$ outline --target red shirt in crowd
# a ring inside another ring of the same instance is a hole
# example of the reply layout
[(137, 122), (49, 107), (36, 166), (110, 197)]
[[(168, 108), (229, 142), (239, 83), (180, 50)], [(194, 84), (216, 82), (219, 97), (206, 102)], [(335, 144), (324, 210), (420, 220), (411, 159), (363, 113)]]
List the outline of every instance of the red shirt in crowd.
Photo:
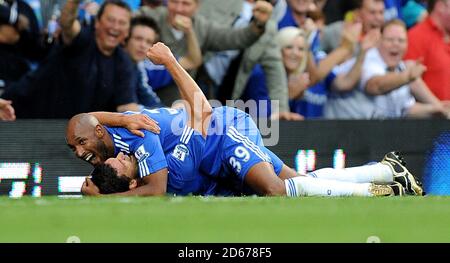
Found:
[(427, 68), (427, 70), (422, 77), (432, 92), (441, 100), (450, 100), (450, 43), (444, 43), (444, 34), (436, 25), (430, 17), (421, 22), (408, 31), (408, 49), (404, 60), (413, 59), (423, 59), (423, 63)]

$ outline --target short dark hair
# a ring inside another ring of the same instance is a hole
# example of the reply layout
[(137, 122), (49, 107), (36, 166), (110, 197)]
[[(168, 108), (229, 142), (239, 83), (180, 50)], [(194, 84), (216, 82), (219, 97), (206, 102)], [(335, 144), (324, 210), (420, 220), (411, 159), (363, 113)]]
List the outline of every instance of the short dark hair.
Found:
[(107, 164), (100, 164), (95, 167), (91, 174), (91, 179), (94, 184), (99, 188), (101, 194), (108, 194), (129, 191), (129, 184), (131, 179), (123, 175), (119, 176), (114, 168)]
[(132, 13), (132, 11), (129, 5), (125, 2), (121, 0), (106, 0), (100, 7), (97, 14), (96, 19), (98, 19), (99, 20), (103, 14), (105, 9), (107, 5), (115, 5), (125, 9), (130, 13)]
[(160, 29), (156, 21), (150, 17), (141, 15), (139, 16), (133, 17), (131, 20), (130, 26), (129, 37), (131, 37), (132, 31), (133, 30), (135, 26), (145, 26), (150, 28), (154, 30), (156, 34), (157, 39), (155, 40), (158, 41), (159, 39), (160, 33)]

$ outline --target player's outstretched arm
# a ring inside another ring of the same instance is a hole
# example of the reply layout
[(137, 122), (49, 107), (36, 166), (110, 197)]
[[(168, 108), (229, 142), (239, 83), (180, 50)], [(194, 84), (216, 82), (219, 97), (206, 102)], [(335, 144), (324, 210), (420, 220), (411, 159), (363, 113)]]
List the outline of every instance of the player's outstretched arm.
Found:
[(127, 129), (132, 133), (140, 137), (144, 137), (144, 133), (139, 130), (144, 129), (152, 132), (158, 134), (160, 133), (160, 128), (157, 122), (148, 116), (144, 114), (127, 114), (108, 112), (90, 112), (89, 114), (97, 118), (99, 122), (103, 125), (119, 127), (123, 127)]
[(190, 126), (196, 130), (201, 132), (203, 136), (206, 136), (209, 118), (212, 112), (212, 108), (207, 99), (196, 83), (177, 61), (171, 51), (165, 44), (158, 42), (147, 51), (147, 57), (155, 64), (159, 64), (164, 65), (172, 76), (179, 89), (182, 98), (185, 102), (187, 107), (188, 116), (190, 120)]

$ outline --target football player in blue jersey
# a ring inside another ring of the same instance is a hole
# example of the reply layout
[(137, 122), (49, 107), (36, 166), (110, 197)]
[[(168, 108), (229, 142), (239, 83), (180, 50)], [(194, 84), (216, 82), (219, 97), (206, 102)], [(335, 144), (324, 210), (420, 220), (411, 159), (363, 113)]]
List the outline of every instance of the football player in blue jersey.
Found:
[[(103, 193), (120, 192), (124, 195), (154, 195), (168, 192), (178, 194), (229, 195), (244, 194), (302, 196), (352, 196), (372, 196), (402, 194), (405, 186), (408, 192), (415, 194), (423, 194), (419, 184), (408, 171), (399, 156), (393, 153), (386, 155), (382, 162), (374, 165), (337, 170), (329, 168), (316, 171), (308, 176), (300, 176), (290, 168), (283, 164), (281, 160), (264, 146), (259, 132), (254, 123), (248, 115), (234, 108), (220, 107), (213, 110), (196, 84), (177, 62), (168, 48), (161, 42), (149, 49), (148, 56), (155, 64), (163, 64), (174, 77), (182, 95), (189, 107), (185, 111), (190, 119), (186, 123), (195, 130), (183, 133), (177, 143), (192, 137), (197, 138), (192, 145), (178, 144), (161, 151), (156, 155), (161, 156), (165, 153), (167, 158), (174, 158), (179, 161), (184, 160), (179, 166), (168, 165), (170, 172), (167, 177), (167, 166), (162, 157), (146, 164), (136, 167), (135, 163), (150, 159), (157, 152), (150, 147), (158, 146), (157, 140), (153, 138), (154, 143), (140, 151), (136, 145), (118, 142), (121, 146), (116, 149), (126, 153), (133, 152), (134, 158), (120, 153), (116, 158), (102, 159), (105, 163), (94, 170), (95, 178), (100, 178), (96, 183), (113, 185), (109, 179), (116, 180), (119, 176), (121, 189), (111, 187)], [(78, 156), (92, 163), (98, 151), (90, 150), (77, 142), (77, 136), (69, 136), (70, 122), (69, 124), (67, 140)], [(84, 186), (84, 193), (90, 195), (100, 194), (100, 190), (89, 179)], [(101, 121), (111, 125), (115, 124), (124, 125), (120, 120), (123, 116), (115, 120), (98, 116)], [(174, 191), (169, 189), (173, 178), (179, 188)], [(151, 186), (154, 182), (150, 177), (160, 177), (155, 186)], [(379, 185), (370, 182), (393, 183), (393, 185)], [(112, 171), (113, 176), (98, 176)], [(141, 178), (135, 177), (138, 169)], [(165, 176), (160, 176), (160, 171), (164, 171)], [(146, 137), (152, 133), (147, 132), (145, 140), (150, 140)], [(160, 191), (152, 191), (156, 186)], [(160, 147), (165, 144), (161, 140)], [(196, 131), (196, 136), (190, 136)], [(113, 139), (109, 137), (110, 145)], [(201, 102), (196, 106), (195, 101)], [(102, 126), (97, 123), (95, 127)], [(166, 130), (162, 127), (162, 133)], [(403, 182), (402, 184), (393, 181)], [(74, 143), (70, 143), (71, 138)]]
[[(142, 179), (142, 185), (121, 195), (161, 195), (167, 192), (182, 194), (189, 190), (190, 193), (198, 183), (194, 179), (199, 178), (192, 171), (198, 170), (202, 153), (196, 153), (203, 149), (205, 130), (201, 128), (206, 119), (211, 115), (211, 108), (205, 97), (201, 109), (206, 112), (193, 114), (196, 108), (192, 107), (187, 107), (180, 109), (163, 108), (143, 111), (147, 116), (137, 115), (100, 112), (88, 114), (78, 114), (69, 121), (66, 132), (66, 140), (68, 145), (78, 157), (96, 166), (105, 162), (108, 158), (117, 156), (121, 152), (127, 154), (133, 154), (130, 158), (137, 161), (139, 175)], [(160, 127), (159, 135), (145, 130), (139, 130), (128, 127), (131, 131), (119, 127), (125, 119), (141, 118), (144, 122), (146, 127), (152, 127), (156, 121)], [(178, 86), (191, 86), (195, 84), (183, 68), (179, 68), (180, 64), (175, 60), (175, 66), (170, 68), (170, 73)], [(92, 194), (89, 187), (94, 185), (87, 179), (81, 191), (87, 194)], [(184, 94), (186, 104), (194, 105), (194, 94)], [(182, 162), (185, 170), (179, 169)], [(191, 127), (200, 127), (196, 131)], [(101, 123), (109, 125), (104, 127)], [(170, 178), (167, 177), (170, 170)], [(190, 172), (182, 172), (186, 170)]]

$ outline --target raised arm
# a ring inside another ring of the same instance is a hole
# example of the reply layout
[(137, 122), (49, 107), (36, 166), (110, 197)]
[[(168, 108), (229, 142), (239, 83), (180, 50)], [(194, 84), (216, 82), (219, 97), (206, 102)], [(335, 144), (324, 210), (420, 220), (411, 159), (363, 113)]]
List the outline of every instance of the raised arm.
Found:
[(89, 114), (97, 118), (100, 123), (108, 126), (123, 127), (127, 129), (132, 133), (140, 137), (144, 137), (144, 133), (139, 129), (145, 129), (157, 134), (161, 133), (160, 132), (160, 128), (157, 122), (148, 116), (144, 114), (128, 114), (108, 112), (90, 112)]
[(186, 104), (189, 121), (189, 125), (198, 131), (202, 133), (203, 136), (206, 136), (209, 119), (212, 112), (212, 108), (207, 99), (196, 83), (177, 61), (170, 50), (165, 44), (158, 42), (149, 49), (146, 56), (155, 64), (160, 64), (164, 65), (172, 76), (179, 89), (182, 98)]
[(81, 25), (77, 19), (78, 9), (81, 0), (67, 0), (67, 1), (61, 13), (60, 24), (62, 32), (63, 41), (65, 45), (70, 45), (75, 37), (80, 33), (81, 29)]

